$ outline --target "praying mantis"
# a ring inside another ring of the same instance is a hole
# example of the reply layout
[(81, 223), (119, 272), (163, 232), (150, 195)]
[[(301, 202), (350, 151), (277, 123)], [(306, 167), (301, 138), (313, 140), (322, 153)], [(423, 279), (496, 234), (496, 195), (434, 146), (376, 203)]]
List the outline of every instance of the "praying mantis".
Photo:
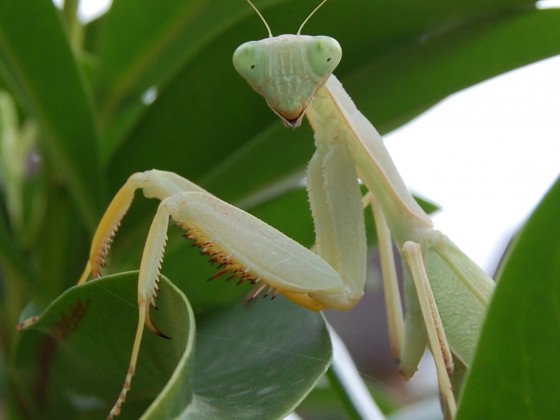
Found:
[[(363, 206), (370, 205), (373, 210), (379, 239), (389, 314), (392, 347), (400, 369), (406, 377), (411, 377), (427, 345), (434, 354), (443, 398), (450, 416), (455, 412), (455, 402), (449, 379), (453, 360), (467, 366), (471, 362), (483, 316), (493, 288), (492, 281), (444, 236), (433, 228), (431, 221), (410, 195), (374, 127), (356, 108), (338, 80), (332, 74), (341, 59), (341, 48), (333, 38), (300, 35), (301, 27), (296, 35), (269, 36), (265, 39), (244, 44), (235, 51), (233, 60), (235, 68), (266, 101), (286, 125), (296, 128), (306, 115), (314, 131), (317, 150), (308, 167), (307, 181), (310, 201), (317, 237), (314, 253), (244, 211), (222, 201), (191, 182), (172, 173), (153, 170), (132, 175), (110, 204), (95, 233), (88, 262), (79, 283), (99, 275), (113, 235), (131, 203), (136, 190), (140, 188), (146, 197), (161, 200), (149, 231), (141, 262), (138, 286), (139, 320), (127, 377), (110, 417), (118, 414), (130, 388), (145, 325), (156, 334), (163, 335), (150, 320), (150, 310), (156, 296), (160, 262), (163, 257), (168, 224), (170, 217), (187, 231), (187, 235), (218, 265), (256, 286), (250, 297), (265, 293), (281, 294), (294, 302), (312, 310), (334, 309), (349, 310), (359, 301), (363, 293), (366, 265), (366, 248)], [(405, 292), (407, 316), (403, 321), (391, 245), (393, 240), (405, 258)], [(363, 197), (360, 192), (358, 178), (362, 181), (370, 192)]]

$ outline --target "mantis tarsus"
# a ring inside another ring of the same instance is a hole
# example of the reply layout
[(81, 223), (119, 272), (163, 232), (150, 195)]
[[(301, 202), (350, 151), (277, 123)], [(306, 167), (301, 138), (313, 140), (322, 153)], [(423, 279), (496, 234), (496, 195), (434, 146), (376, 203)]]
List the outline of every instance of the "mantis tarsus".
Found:
[[(255, 285), (252, 297), (265, 293), (282, 294), (292, 301), (311, 310), (336, 309), (347, 310), (353, 307), (363, 295), (366, 267), (366, 244), (363, 207), (372, 206), (379, 240), (393, 354), (404, 377), (412, 377), (427, 345), (434, 355), (444, 405), (450, 417), (455, 414), (456, 405), (449, 378), (455, 363), (470, 366), (485, 310), (493, 289), (493, 282), (445, 236), (433, 228), (430, 218), (418, 205), (407, 189), (373, 125), (361, 114), (332, 72), (341, 60), (341, 48), (337, 41), (330, 37), (300, 35), (301, 27), (297, 34), (273, 37), (265, 21), (270, 37), (241, 45), (233, 55), (234, 67), (265, 100), (286, 126), (297, 127), (306, 115), (315, 133), (316, 151), (308, 167), (307, 178), (308, 191), (317, 239), (314, 253), (246, 212), (222, 201), (193, 183), (173, 173), (154, 170), (132, 175), (112, 200), (95, 233), (88, 262), (79, 283), (85, 282), (91, 275), (98, 277), (113, 236), (132, 201), (136, 190), (141, 189), (146, 197), (161, 201), (150, 228), (142, 257), (138, 283), (139, 321), (128, 371), (123, 388), (108, 417), (118, 415), (131, 385), (145, 325), (156, 334), (163, 335), (150, 321), (150, 308), (156, 298), (160, 263), (163, 257), (169, 220), (173, 219), (215, 264)], [(393, 241), (405, 259), (405, 292), (407, 315), (403, 321), (392, 250)], [(364, 183), (370, 193), (362, 197), (357, 179)]]

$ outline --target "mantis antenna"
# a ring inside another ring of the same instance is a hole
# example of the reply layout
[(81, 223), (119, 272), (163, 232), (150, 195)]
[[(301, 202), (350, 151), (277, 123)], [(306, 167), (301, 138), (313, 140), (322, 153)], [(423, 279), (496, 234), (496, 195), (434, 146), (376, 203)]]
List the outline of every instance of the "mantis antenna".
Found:
[(252, 0), (247, 0), (247, 1), (249, 4), (261, 19), (265, 26), (268, 32), (269, 38), (273, 38), (273, 36), (270, 28), (265, 19), (258, 9), (256, 7), (251, 1)]
[[(273, 38), (272, 32), (268, 24), (263, 16), (260, 12), (252, 2), (251, 0), (247, 0), (248, 4), (250, 5), (260, 18), (264, 24), (268, 32), (269, 38)], [(297, 35), (300, 35), (302, 30), (304, 26), (309, 20), (323, 5), (328, 0), (323, 0), (320, 4), (313, 9), (313, 10), (307, 17), (300, 26), (297, 32)]]
[(300, 35), (301, 31), (310, 18), (322, 7), (327, 0), (323, 0), (307, 17), (303, 22), (299, 28), (297, 32), (297, 35)]

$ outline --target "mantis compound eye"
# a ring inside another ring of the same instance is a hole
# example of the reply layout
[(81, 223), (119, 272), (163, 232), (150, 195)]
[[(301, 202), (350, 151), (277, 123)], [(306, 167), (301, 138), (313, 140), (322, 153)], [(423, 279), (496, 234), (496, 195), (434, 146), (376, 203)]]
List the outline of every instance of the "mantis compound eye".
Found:
[(307, 61), (315, 76), (319, 79), (327, 78), (335, 69), (341, 61), (342, 51), (340, 44), (333, 38), (326, 36), (314, 36), (312, 42), (309, 43), (306, 50)]
[(262, 84), (266, 66), (266, 54), (263, 53), (262, 48), (257, 41), (252, 41), (243, 44), (236, 49), (233, 55), (233, 65), (237, 72), (252, 86), (254, 86)]

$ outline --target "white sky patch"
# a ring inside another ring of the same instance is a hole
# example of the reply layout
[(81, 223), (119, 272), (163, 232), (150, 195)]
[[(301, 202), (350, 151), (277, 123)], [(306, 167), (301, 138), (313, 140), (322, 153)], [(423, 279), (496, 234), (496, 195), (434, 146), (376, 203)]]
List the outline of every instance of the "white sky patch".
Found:
[(141, 98), (142, 102), (146, 105), (149, 105), (153, 103), (156, 99), (158, 95), (158, 89), (154, 86), (148, 89), (142, 94)]
[[(80, 21), (84, 23), (90, 22), (99, 16), (105, 13), (110, 7), (112, 3), (112, 0), (81, 0), (79, 5), (78, 14)], [(62, 8), (63, 3), (64, 5), (64, 0), (53, 0), (53, 2), (58, 8)]]
[(560, 0), (540, 0), (536, 2), (536, 5), (537, 9), (543, 9), (560, 8)]

